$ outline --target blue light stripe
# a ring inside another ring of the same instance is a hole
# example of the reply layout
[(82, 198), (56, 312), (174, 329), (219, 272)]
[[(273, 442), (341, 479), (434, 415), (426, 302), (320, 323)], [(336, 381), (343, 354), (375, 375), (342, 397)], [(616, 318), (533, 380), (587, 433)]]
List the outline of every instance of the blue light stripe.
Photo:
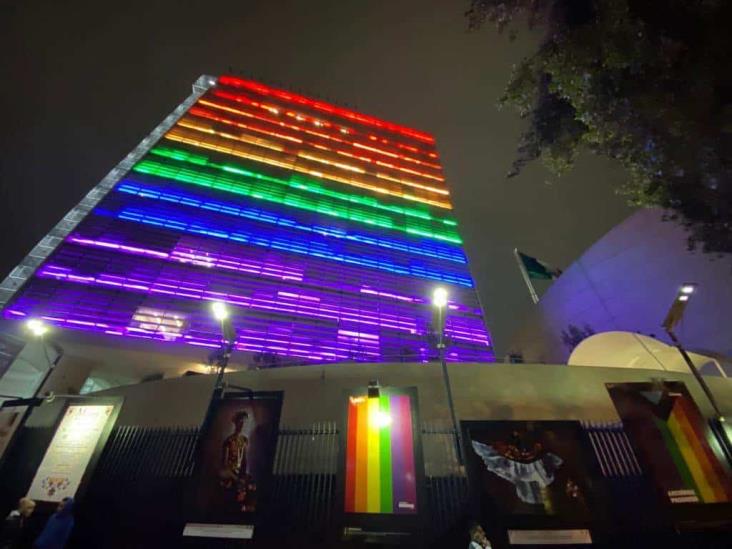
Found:
[(381, 238), (358, 232), (347, 231), (336, 227), (314, 226), (305, 225), (287, 217), (275, 215), (258, 208), (247, 208), (202, 198), (194, 194), (164, 191), (129, 180), (125, 180), (116, 187), (116, 191), (149, 199), (164, 201), (250, 219), (256, 221), (288, 227), (299, 230), (389, 249), (397, 250), (412, 254), (441, 259), (466, 265), (466, 259), (460, 248), (456, 246), (435, 245), (431, 243), (420, 246), (399, 240)]
[(159, 211), (152, 212), (147, 208), (129, 207), (117, 212), (106, 209), (98, 208), (93, 213), (182, 232), (230, 240), (253, 246), (275, 249), (287, 252), (321, 258), (332, 261), (362, 266), (403, 275), (441, 281), (468, 287), (474, 287), (471, 277), (436, 270), (415, 264), (401, 265), (379, 256), (375, 259), (368, 257), (335, 252), (326, 244), (313, 238), (299, 239), (287, 239), (279, 237), (269, 237), (250, 231), (232, 230), (202, 223), (197, 219), (187, 219), (181, 216), (169, 215)]

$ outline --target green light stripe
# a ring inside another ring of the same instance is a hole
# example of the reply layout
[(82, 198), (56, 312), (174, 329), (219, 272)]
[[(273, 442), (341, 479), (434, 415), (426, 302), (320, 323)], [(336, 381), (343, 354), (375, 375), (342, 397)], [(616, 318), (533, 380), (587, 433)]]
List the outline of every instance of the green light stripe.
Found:
[(256, 182), (248, 182), (224, 176), (213, 176), (193, 170), (171, 166), (151, 160), (143, 160), (132, 168), (135, 172), (157, 176), (177, 181), (220, 190), (286, 205), (292, 207), (316, 212), (335, 217), (348, 219), (372, 226), (377, 226), (457, 244), (463, 241), (454, 233), (440, 233), (432, 231), (429, 227), (406, 220), (402, 222), (386, 215), (376, 215), (359, 208), (345, 208), (334, 201), (325, 199), (315, 199), (290, 192), (285, 189), (270, 189), (256, 186)]
[(220, 170), (223, 171), (274, 183), (296, 189), (378, 209), (421, 219), (432, 221), (453, 227), (458, 225), (454, 219), (433, 216), (427, 211), (414, 208), (406, 207), (383, 203), (375, 198), (366, 196), (340, 192), (325, 187), (318, 183), (296, 174), (292, 175), (289, 180), (282, 179), (250, 171), (238, 165), (229, 163), (223, 164), (211, 162), (207, 156), (169, 147), (159, 146), (152, 149), (151, 153), (160, 156)]
[[(380, 507), (381, 513), (393, 513), (392, 480), (392, 472), (391, 425), (386, 425), (381, 427), (379, 444), (380, 454)], [(379, 398), (379, 404), (380, 412), (386, 417), (390, 417), (390, 408), (389, 397), (382, 394)]]
[(666, 423), (659, 419), (654, 417), (653, 419), (656, 426), (659, 430), (665, 443), (671, 457), (683, 482), (688, 489), (693, 489), (700, 501), (703, 501), (701, 494), (681, 453), (677, 443)]

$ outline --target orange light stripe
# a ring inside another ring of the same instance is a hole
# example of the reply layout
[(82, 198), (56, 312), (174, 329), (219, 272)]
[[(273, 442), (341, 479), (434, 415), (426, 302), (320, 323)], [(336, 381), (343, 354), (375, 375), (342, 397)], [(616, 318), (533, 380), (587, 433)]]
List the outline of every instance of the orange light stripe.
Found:
[[(284, 148), (278, 144), (266, 139), (260, 138), (255, 138), (245, 134), (235, 135), (213, 129), (210, 125), (192, 120), (187, 117), (182, 117), (177, 124), (177, 125), (228, 139), (266, 148), (280, 152), (286, 152)], [(449, 190), (425, 185), (409, 180), (390, 176), (379, 172), (373, 175), (377, 178), (393, 182), (403, 185), (442, 195), (449, 195)], [(336, 162), (314, 155), (303, 152), (296, 152), (296, 156), (312, 161), (332, 166), (344, 170), (361, 174), (368, 175), (363, 169), (346, 164)]]
[(303, 140), (290, 135), (265, 129), (255, 125), (247, 124), (219, 116), (209, 110), (194, 106), (187, 112), (198, 117), (205, 118), (229, 125), (232, 125), (240, 128), (265, 134), (296, 143), (302, 144)]
[(241, 123), (231, 119), (219, 116), (206, 109), (194, 106), (189, 111), (190, 114), (240, 128), (261, 133), (297, 143), (307, 145), (322, 150), (356, 159), (365, 162), (382, 166), (399, 171), (442, 182), (444, 182), (444, 178), (428, 174), (407, 168), (384, 162), (363, 156), (358, 156), (336, 148), (330, 148), (312, 141), (304, 141), (298, 138), (280, 132), (276, 132), (259, 127), (255, 125)]
[[(217, 97), (272, 112), (273, 111), (282, 112), (281, 108), (255, 101), (244, 95), (233, 94), (220, 90), (213, 90), (211, 93)], [(386, 152), (381, 149), (373, 149), (377, 152), (436, 169), (441, 171), (441, 166), (433, 163), (398, 154)], [(344, 143), (351, 144), (351, 141), (345, 141), (333, 135), (320, 133), (295, 126), (288, 126), (314, 135)], [(397, 142), (393, 142), (397, 147), (433, 158), (438, 158), (437, 154), (426, 151), (422, 151), (416, 148)], [(355, 131), (349, 130), (348, 134), (365, 135)], [(271, 123), (282, 124), (278, 121), (269, 120)], [(203, 104), (203, 99), (198, 102)], [(383, 141), (389, 143), (388, 139)], [(377, 141), (379, 139), (374, 136)]]
[(190, 131), (176, 126), (165, 135), (167, 139), (205, 149), (212, 150), (239, 157), (299, 172), (352, 186), (367, 189), (382, 194), (394, 196), (412, 201), (431, 205), (450, 210), (453, 206), (448, 202), (427, 199), (402, 192), (369, 184), (360, 180), (342, 177), (336, 174), (322, 172), (306, 168), (293, 161), (282, 161), (250, 152), (240, 150), (241, 145), (223, 146), (190, 136), (186, 133)]

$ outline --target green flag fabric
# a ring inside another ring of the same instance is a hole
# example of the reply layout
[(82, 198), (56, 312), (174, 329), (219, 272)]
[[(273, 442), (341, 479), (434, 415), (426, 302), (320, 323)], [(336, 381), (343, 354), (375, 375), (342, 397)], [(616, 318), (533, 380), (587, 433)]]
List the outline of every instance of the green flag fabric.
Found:
[(553, 267), (548, 264), (533, 257), (524, 254), (520, 252), (518, 252), (519, 257), (523, 264), (530, 278), (535, 279), (556, 279), (561, 275), (562, 271)]

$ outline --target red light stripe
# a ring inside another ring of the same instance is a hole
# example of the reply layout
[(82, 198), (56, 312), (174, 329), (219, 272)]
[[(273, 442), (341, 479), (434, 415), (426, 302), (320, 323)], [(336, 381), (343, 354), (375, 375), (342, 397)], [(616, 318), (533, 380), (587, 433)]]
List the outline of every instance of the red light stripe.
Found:
[(219, 84), (240, 88), (248, 89), (263, 95), (273, 96), (288, 102), (304, 105), (313, 109), (358, 122), (362, 124), (397, 133), (430, 144), (434, 144), (434, 138), (426, 133), (369, 116), (347, 109), (341, 108), (296, 94), (263, 85), (252, 81), (222, 75), (218, 80)]
[(189, 114), (224, 124), (265, 134), (289, 141), (310, 146), (322, 150), (356, 159), (357, 160), (389, 168), (395, 170), (415, 175), (440, 182), (444, 182), (444, 178), (428, 174), (393, 164), (388, 163), (369, 157), (356, 155), (336, 148), (327, 147), (312, 141), (305, 141), (285, 133), (272, 131), (252, 124), (245, 124), (216, 114), (206, 109), (194, 106), (189, 110)]
[[(368, 149), (374, 152), (420, 165), (426, 166), (441, 171), (441, 165), (392, 152), (379, 148), (360, 143), (352, 138), (347, 140), (337, 136), (308, 129), (298, 125), (285, 123), (280, 120), (255, 115), (247, 112), (233, 110), (216, 103), (202, 99), (198, 102), (209, 106), (228, 110), (246, 116), (253, 116), (257, 118), (283, 127), (287, 127), (326, 139)], [(253, 100), (245, 95), (235, 94), (216, 89), (209, 93), (220, 98), (266, 111), (272, 113), (283, 109), (270, 104), (266, 104)], [(433, 152), (421, 151), (415, 147), (411, 147), (398, 142), (393, 143), (398, 147), (436, 159), (437, 155)], [(284, 111), (285, 116), (290, 115), (297, 120), (296, 115)], [(352, 136), (353, 134), (360, 135), (359, 132), (349, 131), (347, 135)]]

